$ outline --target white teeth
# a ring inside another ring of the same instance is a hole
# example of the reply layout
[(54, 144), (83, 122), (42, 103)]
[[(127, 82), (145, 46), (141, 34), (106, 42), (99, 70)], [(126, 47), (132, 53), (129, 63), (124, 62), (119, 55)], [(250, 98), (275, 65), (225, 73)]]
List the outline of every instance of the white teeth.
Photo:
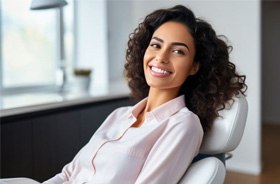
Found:
[(168, 74), (169, 72), (155, 67), (151, 67), (151, 70), (157, 73), (164, 74)]

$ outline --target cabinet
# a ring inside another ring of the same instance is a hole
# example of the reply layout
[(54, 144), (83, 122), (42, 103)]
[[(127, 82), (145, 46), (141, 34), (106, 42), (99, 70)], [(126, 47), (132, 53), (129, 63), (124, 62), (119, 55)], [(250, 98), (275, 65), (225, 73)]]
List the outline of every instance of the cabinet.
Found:
[(71, 161), (78, 151), (88, 142), (92, 135), (109, 114), (115, 109), (121, 106), (133, 105), (135, 103), (128, 98), (122, 98), (118, 99), (110, 100), (105, 101), (72, 106), (42, 111), (14, 116), (6, 117), (1, 119), (1, 177), (29, 177), (39, 181), (43, 181), (53, 176), (57, 173), (60, 172), (64, 165)]

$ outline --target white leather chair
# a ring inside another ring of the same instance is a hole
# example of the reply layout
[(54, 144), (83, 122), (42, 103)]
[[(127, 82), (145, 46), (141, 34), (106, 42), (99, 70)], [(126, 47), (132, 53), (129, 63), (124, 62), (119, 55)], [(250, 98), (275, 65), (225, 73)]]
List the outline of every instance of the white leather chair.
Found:
[(226, 108), (219, 113), (220, 117), (214, 122), (213, 127), (209, 131), (204, 137), (202, 145), (200, 151), (200, 153), (204, 155), (208, 155), (207, 157), (192, 163), (179, 183), (180, 184), (220, 184), (224, 183), (226, 173), (226, 169), (223, 157), (217, 158), (217, 155), (222, 156), (235, 149), (239, 144), (241, 140), (244, 130), (246, 122), (248, 110), (248, 104), (246, 98), (243, 96), (239, 96), (234, 98), (233, 104), (228, 104)]
[[(223, 157), (217, 159), (217, 155), (223, 155), (235, 149), (239, 144), (243, 134), (246, 122), (248, 110), (248, 106), (246, 98), (244, 96), (240, 96), (235, 98), (233, 104), (229, 104), (224, 110), (220, 111), (220, 117), (214, 122), (212, 127), (204, 137), (202, 145), (200, 151), (201, 154), (208, 156), (192, 163), (187, 171), (178, 184), (222, 184), (224, 181), (226, 173), (226, 169)], [(38, 184), (38, 182), (28, 178), (13, 178), (9, 179), (1, 179), (0, 184)]]

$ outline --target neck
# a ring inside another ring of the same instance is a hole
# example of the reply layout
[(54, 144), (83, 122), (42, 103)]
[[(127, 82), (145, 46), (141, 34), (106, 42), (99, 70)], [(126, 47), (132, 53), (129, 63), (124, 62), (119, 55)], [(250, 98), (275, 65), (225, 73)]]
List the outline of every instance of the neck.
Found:
[(177, 97), (178, 95), (178, 90), (173, 90), (173, 91), (169, 89), (167, 90), (161, 90), (153, 88), (150, 88), (148, 96), (148, 98), (146, 106), (144, 110), (144, 112), (148, 112), (167, 102)]
[(178, 90), (161, 90), (153, 88), (150, 88), (146, 105), (142, 112), (139, 113), (137, 117), (137, 121), (131, 126), (134, 127), (140, 127), (144, 121), (145, 117), (145, 114), (150, 111), (151, 111), (161, 105), (177, 97), (178, 93)]

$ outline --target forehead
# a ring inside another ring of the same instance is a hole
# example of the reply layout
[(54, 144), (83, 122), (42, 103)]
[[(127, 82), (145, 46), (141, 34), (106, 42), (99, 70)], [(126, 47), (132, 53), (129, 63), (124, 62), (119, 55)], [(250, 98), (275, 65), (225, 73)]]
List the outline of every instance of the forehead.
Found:
[(194, 42), (193, 38), (188, 29), (184, 24), (178, 22), (170, 21), (163, 24), (157, 28), (153, 35), (162, 39), (166, 42), (183, 42), (187, 44), (192, 47)]

